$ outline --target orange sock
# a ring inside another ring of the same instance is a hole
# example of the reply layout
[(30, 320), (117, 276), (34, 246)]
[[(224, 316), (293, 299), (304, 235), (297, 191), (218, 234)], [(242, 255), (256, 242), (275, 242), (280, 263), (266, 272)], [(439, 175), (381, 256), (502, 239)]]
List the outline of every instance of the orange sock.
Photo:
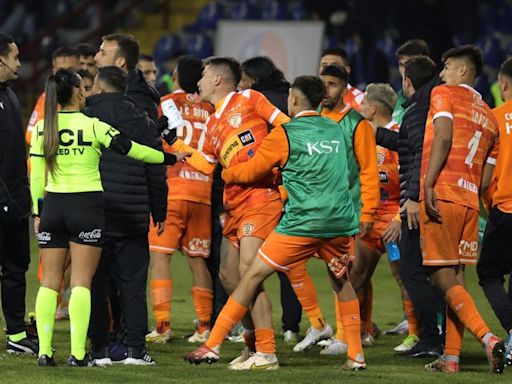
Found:
[(341, 310), (338, 298), (336, 292), (334, 292), (335, 311), (336, 319), (336, 325), (337, 329), (336, 334), (336, 339), (346, 344), (347, 343), (346, 339), (345, 332), (342, 321), (342, 315)]
[(340, 301), (339, 304), (341, 319), (345, 330), (348, 348), (347, 356), (355, 361), (358, 354), (363, 354), (363, 350), (361, 340), (361, 324), (359, 304), (359, 300), (355, 299), (350, 301)]
[(418, 330), (418, 326), (414, 311), (414, 308), (411, 300), (404, 300), (403, 303), (404, 312), (405, 312), (408, 323), (409, 331), (409, 336), (419, 336)]
[(446, 355), (459, 356), (461, 351), (463, 336), (464, 329), (464, 325), (450, 307), (447, 307), (446, 312), (446, 321), (445, 344), (445, 348), (444, 352)]
[(491, 332), (479, 313), (471, 297), (462, 285), (456, 285), (447, 291), (445, 295), (445, 300), (449, 306), (468, 330), (469, 330), (480, 342), (485, 334)]
[(255, 329), (256, 343), (256, 351), (267, 354), (274, 354), (276, 350), (275, 346), (275, 342), (274, 331), (272, 328), (261, 328)]
[(287, 275), (289, 278), (293, 289), (309, 320), (312, 327), (317, 329), (321, 329), (325, 327), (326, 323), (323, 317), (323, 315), (319, 307), (316, 289), (310, 276), (305, 268), (301, 268), (290, 271)]
[(173, 284), (172, 280), (163, 279), (161, 280), (156, 279), (151, 281), (151, 296), (153, 313), (156, 321), (157, 332), (162, 333), (170, 329), (170, 315)]
[(195, 310), (199, 321), (198, 332), (202, 333), (206, 330), (210, 329), (210, 322), (212, 313), (213, 303), (213, 292), (212, 290), (200, 287), (192, 287), (192, 295), (194, 303)]
[(240, 304), (231, 295), (219, 314), (208, 339), (205, 344), (210, 348), (213, 348), (221, 345), (226, 335), (230, 332), (234, 325), (240, 321), (248, 310), (248, 308)]

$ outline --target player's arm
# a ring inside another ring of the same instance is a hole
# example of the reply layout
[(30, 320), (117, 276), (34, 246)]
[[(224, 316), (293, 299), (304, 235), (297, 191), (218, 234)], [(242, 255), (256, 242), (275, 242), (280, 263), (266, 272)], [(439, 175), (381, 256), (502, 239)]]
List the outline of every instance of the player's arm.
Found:
[[(480, 196), (482, 197), (486, 196), (490, 186), (493, 182), (494, 171), (499, 147), (499, 140), (498, 136), (496, 136), (486, 161), (483, 168), (482, 173), (480, 189)], [(492, 200), (492, 195), (488, 197)]]
[(398, 150), (398, 139), (399, 133), (383, 127), (376, 128), (375, 136), (376, 144), (392, 151), (397, 152)]
[(434, 138), (432, 143), (430, 156), (424, 181), (425, 203), (428, 215), (433, 219), (439, 222), (441, 219), (437, 205), (434, 190), (435, 183), (440, 172), (447, 159), (452, 144), (453, 128), (453, 121), (451, 117), (439, 116), (433, 121), (434, 131)]
[(226, 183), (246, 184), (258, 181), (267, 176), (272, 174), (272, 169), (277, 166), (284, 166), (288, 160), (289, 150), (286, 134), (282, 127), (278, 126), (271, 131), (263, 140), (252, 158), (245, 162), (224, 170), (222, 173), (222, 177)]
[(31, 139), (31, 143), (29, 155), (31, 163), (30, 182), (30, 188), (34, 215), (39, 215), (39, 200), (44, 198), (45, 180), (45, 162), (44, 153), (42, 147), (42, 136), (38, 136), (39, 125), (35, 125)]
[(275, 127), (282, 124), (287, 123), (290, 119), (287, 115), (282, 112), (276, 107), (262, 94), (256, 91), (252, 90), (247, 90), (241, 93), (245, 96), (243, 97), (248, 97), (252, 102), (255, 110), (258, 115), (265, 120), (271, 125)]
[(207, 175), (212, 173), (216, 167), (217, 161), (216, 159), (184, 143), (181, 139), (177, 139), (171, 146), (173, 152), (184, 152), (192, 154), (185, 160), (188, 164), (197, 170)]
[(356, 129), (354, 135), (354, 153), (360, 168), (360, 175), (359, 175), (361, 190), (361, 199), (362, 203), (360, 223), (373, 223), (375, 213), (380, 205), (380, 186), (378, 166), (376, 151), (376, 144), (373, 130), (370, 124), (367, 120), (361, 120)]

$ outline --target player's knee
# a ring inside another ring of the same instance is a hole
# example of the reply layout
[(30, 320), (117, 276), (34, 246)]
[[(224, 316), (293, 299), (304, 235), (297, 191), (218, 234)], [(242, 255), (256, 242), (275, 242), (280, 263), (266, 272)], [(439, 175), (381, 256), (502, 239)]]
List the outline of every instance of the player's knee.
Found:
[(219, 271), (219, 278), (223, 286), (226, 290), (231, 292), (235, 289), (239, 282), (239, 280), (238, 276), (235, 277), (233, 273), (230, 273), (229, 269), (224, 269), (222, 267)]

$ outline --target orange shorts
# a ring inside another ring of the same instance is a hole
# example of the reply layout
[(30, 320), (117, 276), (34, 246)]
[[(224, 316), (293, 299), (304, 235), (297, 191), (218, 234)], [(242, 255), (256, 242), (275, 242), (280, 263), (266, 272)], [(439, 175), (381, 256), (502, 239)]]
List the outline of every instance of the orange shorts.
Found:
[(441, 217), (442, 223), (432, 222), (427, 215), (424, 200), (420, 204), (420, 231), (421, 235), (420, 242), (423, 259), (423, 265), (430, 266), (437, 266), (469, 264), (477, 264), (479, 211), (459, 204), (438, 200), (437, 202)]
[(314, 257), (316, 253), (326, 264), (336, 278), (340, 278), (346, 273), (350, 260), (349, 252), (353, 237), (317, 238), (303, 237), (283, 235), (273, 231), (268, 237), (258, 251), (258, 256), (267, 264), (271, 267), (277, 270), (285, 273), (303, 266), (309, 258)]
[(382, 240), (383, 235), (386, 229), (394, 218), (396, 217), (398, 211), (386, 211), (382, 210), (377, 212), (374, 218), (374, 223), (371, 230), (369, 234), (364, 237), (360, 238), (371, 250), (374, 250), (382, 254), (385, 252), (385, 248), (384, 243)]
[(210, 251), (211, 225), (211, 205), (183, 200), (169, 200), (164, 232), (159, 237), (157, 234), (157, 228), (150, 224), (149, 239), (150, 251), (171, 254), (177, 249), (181, 249), (190, 257), (201, 257), (208, 258)]
[(282, 213), (282, 203), (280, 199), (265, 202), (259, 205), (252, 206), (250, 209), (240, 210), (235, 210), (227, 212), (225, 218), (223, 232), (223, 236), (227, 238), (234, 246), (238, 248), (240, 239), (247, 236), (256, 237), (265, 240), (278, 224)]

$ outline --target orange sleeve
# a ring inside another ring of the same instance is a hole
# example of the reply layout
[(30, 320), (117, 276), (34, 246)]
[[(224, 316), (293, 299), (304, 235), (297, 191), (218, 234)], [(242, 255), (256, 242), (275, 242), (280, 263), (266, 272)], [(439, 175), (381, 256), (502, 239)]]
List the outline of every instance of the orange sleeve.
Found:
[(453, 120), (453, 112), (454, 114), (452, 103), (453, 98), (450, 91), (447, 87), (443, 85), (439, 85), (434, 88), (431, 93), (430, 112), (432, 115), (432, 121), (439, 117), (445, 117)]
[(266, 121), (274, 127), (288, 122), (290, 118), (271, 103), (264, 95), (259, 92), (252, 90), (247, 90), (242, 93), (246, 97), (248, 96), (252, 103), (257, 114)]
[(288, 158), (289, 152), (288, 142), (285, 131), (281, 126), (277, 126), (264, 138), (253, 157), (247, 161), (224, 170), (222, 173), (222, 177), (226, 183), (235, 184), (243, 184), (252, 183), (260, 180), (266, 176), (272, 173), (272, 169), (277, 166), (284, 166)]
[(215, 168), (217, 161), (213, 158), (192, 147), (187, 145), (179, 138), (171, 147), (172, 152), (188, 152), (193, 154), (185, 160), (191, 166), (201, 172), (205, 174), (209, 174), (213, 172)]
[(31, 142), (31, 138), (34, 127), (37, 123), (39, 121), (44, 118), (44, 113), (45, 95), (43, 92), (38, 99), (35, 106), (30, 118), (26, 131), (25, 136), (26, 142), (29, 146)]
[(358, 125), (354, 134), (354, 153), (360, 168), (360, 179), (361, 197), (362, 205), (360, 222), (373, 222), (375, 213), (379, 207), (380, 201), (380, 186), (378, 164), (377, 160), (375, 136), (372, 128), (370, 124), (367, 120), (362, 120)]

